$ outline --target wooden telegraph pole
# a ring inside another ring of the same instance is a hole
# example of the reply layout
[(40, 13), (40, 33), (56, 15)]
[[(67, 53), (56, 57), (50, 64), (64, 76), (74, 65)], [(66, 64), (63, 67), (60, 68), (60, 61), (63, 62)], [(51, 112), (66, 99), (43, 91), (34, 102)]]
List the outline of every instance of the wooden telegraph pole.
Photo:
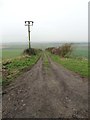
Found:
[(30, 32), (30, 26), (34, 26), (33, 25), (34, 22), (32, 21), (25, 21), (25, 26), (28, 26), (28, 30), (29, 42), (29, 50), (31, 48), (30, 39), (30, 34), (31, 30)]

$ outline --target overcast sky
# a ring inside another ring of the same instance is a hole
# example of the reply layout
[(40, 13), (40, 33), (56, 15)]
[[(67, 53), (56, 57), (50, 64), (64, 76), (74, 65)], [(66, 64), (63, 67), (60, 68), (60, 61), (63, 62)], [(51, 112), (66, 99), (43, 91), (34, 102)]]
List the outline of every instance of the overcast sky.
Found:
[(51, 41), (58, 42), (56, 41), (63, 42), (74, 42), (72, 41), (78, 42), (82, 42), (80, 41), (87, 42), (88, 40), (88, 0), (0, 0), (0, 16), (1, 14), (0, 22), (0, 28), (2, 36), (2, 41), (5, 42), (27, 42), (28, 40), (28, 35), (27, 26), (24, 25), (24, 21), (27, 20), (33, 20), (34, 22), (34, 24), (32, 28), (31, 29), (31, 42), (53, 42)]

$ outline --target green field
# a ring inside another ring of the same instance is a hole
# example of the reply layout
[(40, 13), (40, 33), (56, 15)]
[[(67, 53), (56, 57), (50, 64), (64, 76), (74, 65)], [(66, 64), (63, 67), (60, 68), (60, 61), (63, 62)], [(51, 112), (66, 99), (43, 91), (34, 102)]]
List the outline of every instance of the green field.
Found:
[(83, 45), (82, 44), (80, 45), (75, 45), (73, 49), (72, 56), (75, 57), (73, 56), (78, 57), (83, 57), (88, 58), (88, 45), (87, 44)]
[(24, 49), (22, 48), (12, 48), (14, 49), (10, 48), (4, 48), (6, 49), (2, 49), (2, 59), (14, 58), (18, 56), (22, 55)]
[[(24, 44), (20, 43), (14, 43), (16, 44), (12, 43), (9, 43), (4, 45), (3, 44), (4, 48), (2, 50), (2, 58), (5, 59), (10, 58), (14, 58), (18, 56), (22, 55), (24, 49), (25, 49), (29, 46), (25, 43), (26, 44), (22, 43)], [(86, 43), (75, 43), (74, 42), (73, 47), (72, 57), (83, 57), (88, 58), (88, 44)], [(35, 48), (39, 48), (44, 50), (45, 49), (49, 47), (58, 47), (62, 45), (62, 43), (32, 43), (32, 47)]]

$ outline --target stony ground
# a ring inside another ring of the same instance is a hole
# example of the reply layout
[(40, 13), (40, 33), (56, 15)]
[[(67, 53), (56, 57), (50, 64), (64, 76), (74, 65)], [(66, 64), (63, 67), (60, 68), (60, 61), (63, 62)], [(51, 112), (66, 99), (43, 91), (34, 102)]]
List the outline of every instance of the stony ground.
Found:
[[(45, 56), (42, 56), (35, 66), (30, 70), (26, 72), (21, 75), (12, 83), (5, 89), (3, 91), (3, 99), (2, 97), (3, 102), (2, 106), (3, 114), (2, 113), (3, 118), (87, 118), (88, 116), (88, 80), (82, 78), (76, 74), (68, 70), (56, 63), (51, 60), (50, 57), (48, 57), (44, 55)], [(44, 59), (47, 59), (47, 63), (46, 64)]]

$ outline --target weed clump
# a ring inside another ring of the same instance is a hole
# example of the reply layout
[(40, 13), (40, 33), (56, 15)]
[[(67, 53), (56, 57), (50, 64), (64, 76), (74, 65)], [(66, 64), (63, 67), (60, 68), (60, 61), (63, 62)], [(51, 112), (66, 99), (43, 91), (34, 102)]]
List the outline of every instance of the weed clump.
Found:
[(65, 57), (70, 57), (71, 53), (73, 50), (72, 43), (65, 43), (65, 44), (57, 48), (54, 47), (45, 49), (53, 54), (60, 55), (58, 56)]
[(73, 51), (72, 44), (73, 43), (67, 43), (63, 45), (60, 47), (60, 55), (63, 57), (69, 57), (72, 51)]
[(36, 55), (36, 50), (33, 48), (29, 48), (31, 49), (25, 49), (23, 53), (25, 56), (25, 54), (28, 55)]

